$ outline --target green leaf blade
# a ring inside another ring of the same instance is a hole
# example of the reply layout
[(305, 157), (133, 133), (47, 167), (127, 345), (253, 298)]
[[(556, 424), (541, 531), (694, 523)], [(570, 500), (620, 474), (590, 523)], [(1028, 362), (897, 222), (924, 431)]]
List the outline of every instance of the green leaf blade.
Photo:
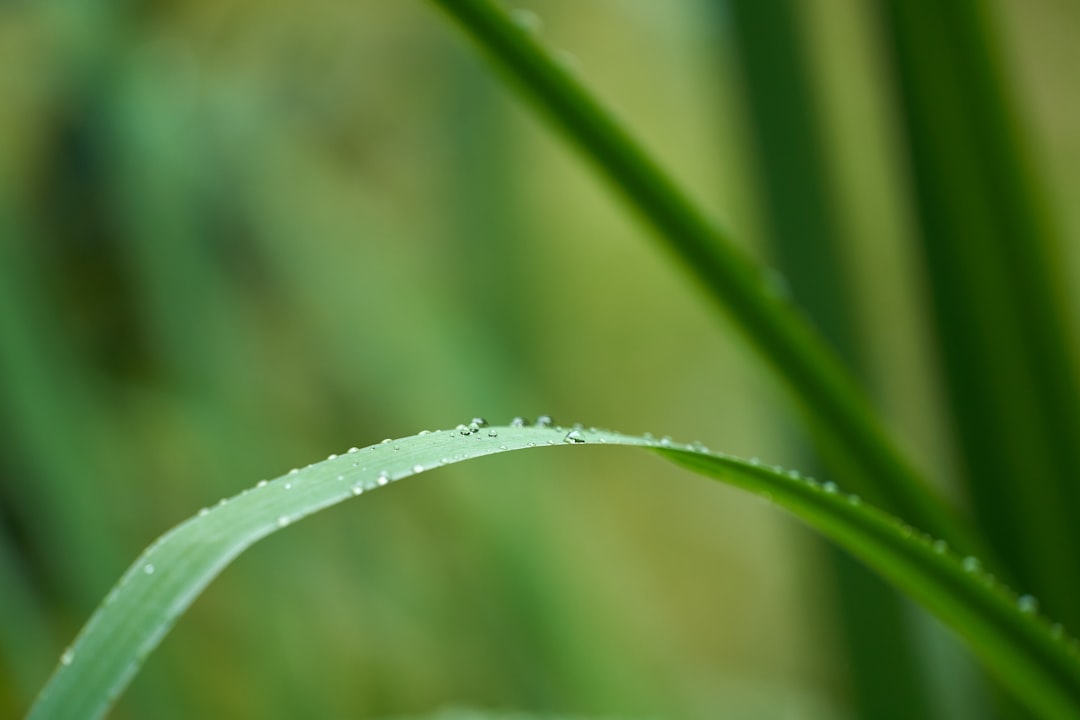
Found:
[(787, 298), (771, 289), (763, 270), (733, 243), (727, 233), (711, 221), (606, 108), (602, 106), (564, 66), (527, 31), (515, 24), (505, 9), (489, 0), (432, 0), (457, 21), (476, 42), (488, 52), (533, 101), (655, 231), (665, 251), (735, 324), (790, 388), (809, 421), (823, 457), (833, 462), (833, 472), (876, 502), (949, 539), (952, 544), (985, 554), (980, 542), (959, 515), (932, 493), (892, 446), (861, 390), (833, 351)]
[(257, 486), (194, 516), (165, 534), (140, 556), (88, 622), (31, 709), (30, 718), (102, 717), (166, 633), (208, 584), (241, 552), (258, 540), (320, 510), (427, 470), (496, 453), (550, 446), (633, 446), (651, 449), (692, 470), (766, 496), (860, 557), (886, 578), (922, 602), (965, 637), (980, 656), (1032, 708), (1051, 717), (1080, 717), (1080, 665), (1073, 651), (1052, 633), (1046, 623), (1018, 612), (1013, 598), (962, 567), (959, 557), (935, 551), (928, 541), (883, 513), (832, 489), (782, 472), (683, 445), (603, 431), (539, 426), (442, 430), (384, 443), (332, 457)]

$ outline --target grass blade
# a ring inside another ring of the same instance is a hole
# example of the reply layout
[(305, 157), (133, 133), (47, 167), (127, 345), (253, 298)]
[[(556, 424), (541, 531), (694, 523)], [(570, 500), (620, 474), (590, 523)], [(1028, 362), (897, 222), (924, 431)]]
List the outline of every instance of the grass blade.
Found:
[[(863, 368), (852, 313), (853, 303), (843, 259), (838, 214), (842, 199), (833, 191), (816, 98), (808, 68), (809, 55), (803, 41), (798, 3), (793, 0), (738, 0), (723, 7), (730, 20), (747, 114), (746, 129), (752, 140), (762, 215), (772, 256), (789, 284), (793, 298), (808, 314), (850, 369), (858, 375)], [(835, 547), (825, 548), (837, 602), (838, 637), (856, 716), (881, 719), (933, 718), (927, 689), (919, 672), (918, 650), (902, 599), (875, 576)], [(797, 463), (810, 471), (821, 464), (809, 451)]]
[(810, 420), (824, 456), (855, 490), (962, 548), (978, 548), (978, 543), (961, 522), (926, 488), (889, 443), (860, 389), (817, 333), (786, 300), (771, 289), (762, 272), (729, 241), (646, 154), (615, 119), (593, 99), (565, 69), (499, 6), (486, 0), (435, 0), (508, 70), (533, 99), (645, 218), (686, 272), (730, 314), (767, 361), (771, 362), (793, 391)]
[(1052, 270), (1054, 237), (1030, 173), (995, 45), (990, 5), (969, 1), (934, 3), (881, 0), (886, 37), (892, 46), (912, 164), (913, 187), (921, 228), (920, 239), (956, 433), (978, 523), (994, 549), (1018, 579), (1043, 597), (1048, 608), (1072, 625), (1080, 621), (1080, 575), (1060, 569), (1080, 566), (1080, 527), (1072, 515), (1080, 500), (1075, 470), (1080, 460), (1080, 397), (1071, 350), (1070, 326), (1059, 279)]
[(1015, 600), (980, 573), (965, 571), (959, 558), (890, 517), (828, 486), (689, 446), (595, 430), (570, 430), (552, 427), (489, 427), (473, 431), (463, 428), (427, 433), (344, 453), (259, 485), (196, 515), (161, 537), (136, 560), (84, 627), (31, 710), (30, 718), (102, 717), (170, 628), (216, 575), (251, 544), (317, 511), (427, 469), (501, 452), (547, 446), (608, 444), (649, 448), (690, 469), (770, 498), (868, 563), (883, 576), (925, 604), (967, 639), (973, 648), (1031, 708), (1053, 717), (1080, 717), (1080, 667), (1074, 646), (1067, 646), (1045, 622), (1019, 611)]

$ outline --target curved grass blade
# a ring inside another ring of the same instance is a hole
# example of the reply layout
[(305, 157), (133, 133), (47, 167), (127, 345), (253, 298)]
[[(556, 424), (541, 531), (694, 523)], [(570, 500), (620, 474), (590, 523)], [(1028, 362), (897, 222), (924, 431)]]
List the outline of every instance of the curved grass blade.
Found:
[(865, 496), (957, 545), (985, 555), (978, 540), (961, 518), (930, 492), (887, 439), (863, 392), (821, 337), (785, 297), (771, 289), (763, 270), (741, 252), (724, 231), (708, 220), (704, 214), (623, 128), (527, 30), (513, 21), (507, 10), (488, 0), (434, 0), (507, 70), (534, 101), (657, 232), (672, 257), (734, 321), (789, 386), (808, 416), (824, 457), (832, 461), (834, 471)]
[(547, 446), (603, 444), (649, 448), (694, 471), (767, 497), (855, 554), (891, 582), (919, 600), (967, 639), (970, 645), (1020, 698), (1048, 717), (1080, 717), (1080, 662), (1075, 644), (1066, 645), (1059, 629), (1034, 616), (1029, 599), (1020, 603), (974, 568), (972, 558), (965, 561), (894, 519), (826, 485), (694, 447), (604, 431), (550, 427), (479, 427), (475, 425), (423, 434), (347, 452), (256, 486), (197, 514), (161, 537), (136, 560), (83, 628), (31, 709), (30, 718), (94, 718), (103, 716), (174, 623), (202, 591), (238, 554), (260, 539), (314, 512), (412, 475), (441, 466), (501, 452)]

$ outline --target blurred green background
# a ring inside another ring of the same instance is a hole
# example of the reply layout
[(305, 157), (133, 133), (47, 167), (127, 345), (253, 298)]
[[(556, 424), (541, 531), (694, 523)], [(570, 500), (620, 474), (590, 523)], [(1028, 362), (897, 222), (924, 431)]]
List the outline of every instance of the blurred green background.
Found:
[[(502, 82), (449, 21), (426, 2), (231, 0), (7, 2), (0, 4), (0, 578), (0, 716), (22, 713), (72, 637), (131, 560), (161, 532), (218, 499), (335, 451), (483, 417), (495, 423), (546, 412), (559, 420), (700, 441), (724, 451), (797, 466), (805, 455), (789, 405), (769, 372), (592, 174)], [(816, 718), (848, 715), (851, 693), (821, 548), (798, 525), (763, 504), (647, 457), (598, 449), (498, 457), (438, 471), (330, 511), (259, 543), (221, 577), (168, 637), (116, 708), (116, 717), (412, 717), (453, 707), (652, 718)], [(913, 257), (911, 204), (902, 187), (906, 169), (873, 6), (857, 0), (797, 4), (839, 228), (865, 378), (902, 447), (948, 494), (954, 467), (926, 320), (924, 283)], [(572, 54), (576, 71), (754, 255), (769, 258), (749, 117), (726, 5), (705, 0), (533, 0), (547, 42)], [(1067, 275), (1080, 274), (1080, 92), (1080, 5), (1072, 0), (1011, 0), (997, 4), (1008, 69), (1063, 236)]]

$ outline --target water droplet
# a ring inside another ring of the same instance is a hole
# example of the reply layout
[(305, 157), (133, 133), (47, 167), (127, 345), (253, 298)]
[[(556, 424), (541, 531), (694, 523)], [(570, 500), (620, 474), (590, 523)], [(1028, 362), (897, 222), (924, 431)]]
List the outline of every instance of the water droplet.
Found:
[(838, 487), (833, 481), (828, 481), (822, 484), (822, 489), (825, 493), (832, 494), (836, 494), (838, 491)]
[(351, 491), (354, 496), (358, 496), (364, 492), (364, 488), (362, 483), (358, 482), (352, 486)]
[(860, 506), (862, 502), (860, 496), (853, 494), (849, 495), (847, 499), (849, 504), (853, 506)]
[(294, 468), (289, 471), (289, 473), (290, 475), (295, 474), (299, 472), (298, 468)]
[(345, 480), (345, 476), (343, 475), (338, 475), (337, 478), (338, 481), (342, 481)]
[(426, 429), (421, 431), (417, 434), (420, 436), (425, 436), (432, 433), (431, 432), (431, 431)]
[(573, 53), (565, 49), (557, 48), (552, 51), (552, 58), (566, 73), (575, 74), (580, 70), (581, 63), (579, 58)]
[(972, 573), (978, 572), (981, 568), (981, 564), (979, 560), (971, 555), (963, 559), (962, 564), (963, 569), (967, 572)]
[(791, 294), (790, 283), (785, 275), (773, 268), (765, 268), (764, 273), (763, 282), (767, 291), (775, 297), (783, 300), (787, 300), (791, 298)]
[(756, 457), (751, 457), (749, 460), (750, 465), (754, 466), (758, 466), (762, 463), (761, 462), (759, 458), (755, 456)]
[(519, 416), (520, 417), (515, 417), (510, 421), (510, 426), (516, 428), (526, 427), (528, 425), (528, 421), (524, 418)]
[(549, 415), (540, 415), (536, 420), (535, 425), (538, 427), (549, 427), (554, 423), (553, 418)]
[(74, 649), (70, 648), (65, 649), (63, 653), (60, 658), (60, 661), (62, 665), (66, 666), (70, 665), (73, 660), (74, 656)]
[(661, 438), (660, 445), (664, 447), (670, 447), (673, 442), (671, 436), (665, 436)]
[(700, 453), (708, 452), (708, 448), (700, 441), (694, 441), (691, 445), (691, 449), (697, 452), (702, 452)]
[(471, 434), (471, 429), (467, 426), (463, 424), (459, 424), (456, 428), (460, 435), (467, 436)]
[(282, 528), (288, 525), (290, 521), (288, 517), (284, 515), (278, 517), (276, 523), (279, 528)]
[(423, 465), (419, 464), (417, 464), (412, 467), (414, 473), (421, 473), (424, 469)]
[(380, 486), (385, 486), (389, 481), (389, 475), (387, 471), (382, 471), (379, 475), (377, 479), (377, 484)]
[(144, 566), (143, 570), (145, 574), (149, 575), (154, 573), (155, 569), (154, 565), (152, 563), (148, 563)]
[(203, 516), (207, 515), (209, 513), (209, 509), (205, 507), (202, 507), (198, 512), (198, 516), (202, 517)]
[(1050, 628), (1050, 634), (1054, 639), (1059, 640), (1063, 638), (1065, 633), (1063, 625), (1059, 623), (1054, 623)]
[(497, 437), (499, 435), (498, 434), (497, 430), (492, 429), (487, 433), (488, 437), (493, 438)]
[(379, 443), (382, 444), (388, 444), (392, 442), (392, 439), (390, 438), (385, 438)]
[(572, 444), (581, 444), (586, 442), (585, 438), (581, 430), (575, 429), (569, 432), (564, 438), (564, 442)]
[(1020, 612), (1025, 614), (1032, 615), (1036, 614), (1038, 610), (1038, 602), (1036, 598), (1028, 593), (1017, 597), (1017, 606)]
[(267, 480), (263, 479), (265, 480), (261, 480), (256, 484), (256, 488), (261, 488), (265, 487), (268, 483)]
[(284, 483), (283, 487), (286, 491), (292, 488), (292, 483), (288, 482)]
[(506, 445), (500, 445), (499, 448), (501, 451), (505, 451), (509, 449), (508, 448)]
[(937, 539), (932, 544), (932, 548), (935, 553), (940, 554), (945, 554), (948, 549), (948, 545), (946, 541), (941, 539)]
[(349, 454), (359, 452), (359, 448), (355, 447), (350, 447), (347, 451)]
[(327, 460), (333, 460), (337, 458), (338, 456), (337, 454), (331, 453), (332, 454), (328, 455)]
[(522, 8), (516, 8), (509, 11), (510, 18), (514, 24), (524, 31), (535, 36), (543, 30), (543, 22), (539, 15), (530, 9)]
[(486, 427), (488, 424), (487, 420), (481, 417), (475, 417), (470, 421), (470, 425), (474, 425), (479, 428)]

